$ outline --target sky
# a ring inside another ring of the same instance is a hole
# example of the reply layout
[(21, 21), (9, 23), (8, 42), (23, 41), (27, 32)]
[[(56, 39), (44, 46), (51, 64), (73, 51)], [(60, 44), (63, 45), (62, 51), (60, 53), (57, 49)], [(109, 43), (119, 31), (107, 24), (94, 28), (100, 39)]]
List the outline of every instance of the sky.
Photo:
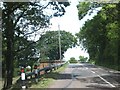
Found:
[[(101, 8), (98, 8), (95, 11), (93, 11), (93, 13), (89, 16), (89, 14), (86, 15), (82, 20), (80, 20), (78, 19), (78, 11), (76, 6), (78, 5), (78, 0), (69, 0), (71, 3), (70, 6), (67, 7), (65, 9), (66, 10), (66, 13), (62, 17), (54, 17), (50, 21), (53, 24), (49, 26), (49, 28), (45, 28), (45, 32), (48, 29), (48, 30), (52, 30), (52, 31), (55, 30), (56, 31), (58, 30), (58, 24), (60, 26), (60, 30), (64, 30), (71, 33), (74, 35), (80, 31), (80, 28), (82, 28), (83, 25), (84, 25), (85, 21), (87, 21), (88, 19), (90, 20), (91, 19), (96, 15), (96, 16), (98, 11), (97, 10), (100, 10)], [(69, 60), (71, 57), (74, 57), (75, 59), (79, 60), (79, 56), (84, 56), (84, 57), (88, 57), (89, 58), (89, 54), (84, 50), (80, 46), (74, 47), (74, 48), (70, 48), (64, 53), (64, 60), (66, 60), (66, 61)], [(44, 30), (40, 30), (39, 32), (34, 33), (33, 36), (30, 38), (29, 38), (34, 40), (37, 41), (39, 38), (42, 32), (44, 31)], [(51, 10), (49, 11), (47, 10), (47, 13), (49, 13), (52, 14), (53, 12)], [(41, 33), (40, 31), (42, 31)], [(36, 36), (34, 34), (36, 34)], [(34, 37), (33, 37), (34, 36)]]
[[(64, 16), (60, 17), (56, 18), (58, 17), (56, 17), (52, 19), (51, 20), (52, 26), (51, 24), (50, 30), (58, 30), (58, 23), (60, 26), (60, 30), (64, 30), (70, 32), (74, 35), (80, 31), (80, 29), (83, 25), (87, 19), (92, 19), (97, 13), (97, 11), (93, 11), (93, 14), (91, 16), (87, 15), (81, 20), (78, 19), (78, 11), (76, 5), (78, 4), (78, 0), (71, 0), (71, 5), (66, 8), (66, 12)], [(64, 58), (65, 56), (64, 60), (68, 60), (72, 57), (73, 57), (78, 60), (79, 60), (79, 56), (81, 55), (82, 56), (88, 57), (89, 59), (89, 54), (84, 50), (81, 49), (80, 46), (76, 46), (78, 47), (70, 48), (64, 53)], [(99, 10), (102, 8), (97, 8), (97, 10)]]

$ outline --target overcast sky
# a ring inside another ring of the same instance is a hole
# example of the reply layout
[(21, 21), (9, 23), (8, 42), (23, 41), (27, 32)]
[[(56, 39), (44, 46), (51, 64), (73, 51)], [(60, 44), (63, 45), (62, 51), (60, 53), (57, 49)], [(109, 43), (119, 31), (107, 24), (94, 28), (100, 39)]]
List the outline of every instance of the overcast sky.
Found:
[[(78, 19), (78, 11), (76, 6), (78, 5), (78, 0), (68, 0), (72, 2), (71, 3), (70, 6), (69, 6), (65, 8), (66, 10), (65, 16), (64, 14), (62, 17), (55, 17), (50, 20), (50, 22), (53, 24), (49, 27), (51, 28), (45, 28), (46, 31), (46, 29), (51, 30), (58, 30), (58, 23), (60, 26), (60, 30), (64, 30), (70, 32), (74, 35), (79, 32), (81, 27), (82, 27), (86, 20), (87, 21), (88, 19), (92, 19), (96, 14), (97, 16), (97, 11), (93, 11), (93, 14), (91, 16), (87, 15), (81, 20)], [(74, 58), (79, 59), (80, 54), (81, 55), (89, 58), (89, 57), (88, 53), (83, 50), (79, 47), (74, 47), (76, 48), (71, 48), (66, 51), (64, 55), (66, 57), (63, 59), (68, 60), (72, 57), (76, 57)], [(40, 35), (41, 32), (36, 32), (37, 35), (34, 37), (30, 38), (36, 41), (39, 39)], [(50, 11), (47, 11), (47, 13), (52, 13), (51, 9)], [(95, 10), (99, 10), (102, 8), (98, 8)], [(42, 31), (41, 29), (40, 31)], [(32, 35), (34, 36), (34, 34)]]
[[(66, 12), (64, 16), (58, 18), (56, 17), (52, 19), (51, 18), (52, 26), (49, 28), (52, 30), (58, 30), (58, 23), (60, 26), (60, 30), (64, 30), (70, 32), (74, 35), (80, 31), (80, 29), (83, 25), (87, 19), (92, 19), (94, 15), (95, 16), (97, 13), (95, 10), (91, 16), (87, 15), (81, 20), (78, 19), (78, 11), (76, 5), (78, 4), (78, 0), (71, 0), (71, 5), (66, 8)], [(68, 51), (64, 54), (65, 58), (63, 59), (68, 60), (72, 57), (76, 57), (74, 58), (79, 59), (80, 54), (81, 55), (87, 57), (89, 57), (88, 53), (87, 53), (79, 47), (77, 47), (73, 48), (71, 50), (71, 48), (67, 50)], [(99, 7), (98, 10), (100, 9)]]

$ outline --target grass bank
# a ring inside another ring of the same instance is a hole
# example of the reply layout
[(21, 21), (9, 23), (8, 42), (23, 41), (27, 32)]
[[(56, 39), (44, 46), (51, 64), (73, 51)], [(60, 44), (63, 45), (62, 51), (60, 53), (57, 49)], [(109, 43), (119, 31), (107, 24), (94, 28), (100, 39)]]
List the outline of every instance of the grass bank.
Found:
[(50, 85), (51, 84), (54, 82), (55, 78), (57, 78), (58, 77), (60, 72), (64, 71), (68, 64), (67, 62), (66, 64), (65, 64), (61, 67), (58, 69), (46, 74), (41, 77), (40, 81), (36, 84), (32, 84), (30, 88), (48, 88)]

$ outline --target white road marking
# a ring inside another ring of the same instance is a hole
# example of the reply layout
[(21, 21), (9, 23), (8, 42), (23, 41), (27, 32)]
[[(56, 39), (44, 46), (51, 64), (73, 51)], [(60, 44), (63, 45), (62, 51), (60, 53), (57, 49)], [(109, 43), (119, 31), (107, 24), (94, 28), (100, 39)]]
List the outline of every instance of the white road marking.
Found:
[(92, 71), (90, 72), (94, 73), (96, 72)]
[(100, 78), (112, 87), (116, 87), (115, 86), (103, 78), (99, 75), (96, 75)]
[[(116, 87), (114, 85), (109, 82), (99, 75), (97, 75), (98, 77), (108, 84), (112, 87)], [(92, 71), (90, 72), (94, 73), (96, 72)]]

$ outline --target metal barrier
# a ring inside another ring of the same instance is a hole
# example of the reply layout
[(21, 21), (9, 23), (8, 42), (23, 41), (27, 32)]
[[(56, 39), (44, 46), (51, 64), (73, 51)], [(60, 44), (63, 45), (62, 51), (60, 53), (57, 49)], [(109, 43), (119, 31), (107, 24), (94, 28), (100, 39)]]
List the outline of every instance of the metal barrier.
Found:
[[(48, 73), (49, 70), (50, 72), (54, 69), (55, 70), (64, 65), (66, 63), (62, 63), (62, 64), (53, 65), (46, 67), (45, 67), (41, 69), (37, 69), (39, 74), (38, 74), (40, 77), (40, 72), (43, 71), (45, 71), (45, 73)], [(26, 81), (28, 77), (33, 77), (31, 76), (36, 74), (34, 72), (35, 71), (30, 72), (25, 74), (26, 79), (25, 79)], [(17, 80), (21, 80), (21, 76), (20, 78)], [(23, 86), (26, 87), (28, 86)], [(31, 79), (33, 78), (29, 78)], [(21, 87), (23, 87), (22, 85)]]
[[(50, 70), (51, 72), (52, 70), (53, 69), (58, 68), (62, 66), (64, 63), (60, 64), (54, 65), (52, 65), (49, 67), (45, 67), (41, 69), (38, 69), (38, 73), (42, 72), (40, 71), (45, 71), (46, 72)], [(35, 74), (34, 72), (29, 72), (31, 73), (27, 73), (26, 76), (27, 77), (31, 76)]]

